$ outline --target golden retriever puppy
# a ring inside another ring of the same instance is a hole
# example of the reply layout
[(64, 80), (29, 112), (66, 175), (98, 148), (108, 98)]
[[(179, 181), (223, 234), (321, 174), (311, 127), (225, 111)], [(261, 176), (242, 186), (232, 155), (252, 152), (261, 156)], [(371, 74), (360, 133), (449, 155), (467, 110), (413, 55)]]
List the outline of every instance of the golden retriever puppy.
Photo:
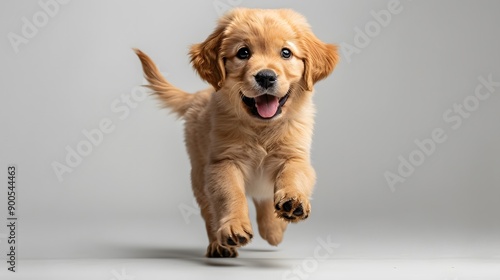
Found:
[(161, 74), (151, 59), (139, 50), (135, 50), (140, 59), (149, 87), (168, 108), (185, 120), (185, 140), (192, 168), (191, 173), (192, 188), (205, 222), (209, 241), (206, 257), (237, 257), (237, 247), (245, 245), (253, 238), (253, 232), (248, 212), (247, 197), (252, 198), (256, 208), (259, 234), (273, 246), (280, 243), (288, 223), (304, 220), (310, 215), (311, 207), (309, 200), (315, 183), (315, 172), (310, 163), (310, 150), (315, 112), (312, 100), (313, 85), (330, 74), (338, 60), (337, 48), (333, 45), (323, 43), (312, 32), (304, 17), (290, 9), (271, 10), (238, 8), (224, 15), (213, 32), (204, 42), (193, 45), (190, 50), (191, 63), (201, 78), (211, 84), (211, 88), (191, 94), (185, 92), (171, 85)]

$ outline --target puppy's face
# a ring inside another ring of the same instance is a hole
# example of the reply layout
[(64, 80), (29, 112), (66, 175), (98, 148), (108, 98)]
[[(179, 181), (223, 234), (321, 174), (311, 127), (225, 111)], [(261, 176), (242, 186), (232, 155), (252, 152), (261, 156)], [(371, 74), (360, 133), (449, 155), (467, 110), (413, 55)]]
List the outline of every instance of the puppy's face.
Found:
[(231, 108), (259, 120), (273, 120), (285, 115), (290, 106), (300, 106), (300, 94), (312, 90), (313, 83), (325, 77), (332, 71), (337, 60), (337, 55), (335, 46), (322, 43), (312, 33), (304, 18), (300, 15), (290, 10), (269, 10), (235, 9), (220, 20), (219, 25), (206, 41), (191, 48), (191, 56), (193, 64), (200, 76), (209, 82), (220, 92), (224, 94)]
[(281, 19), (276, 17), (264, 17), (260, 18), (245, 19), (237, 23), (234, 28), (226, 28), (226, 39), (222, 44), (225, 61), (226, 79), (225, 84), (234, 90), (239, 90), (242, 106), (252, 115), (261, 119), (272, 119), (281, 115), (287, 109), (285, 105), (291, 93), (291, 87), (300, 87), (304, 69), (304, 65), (300, 51), (297, 47), (297, 39), (292, 28)]

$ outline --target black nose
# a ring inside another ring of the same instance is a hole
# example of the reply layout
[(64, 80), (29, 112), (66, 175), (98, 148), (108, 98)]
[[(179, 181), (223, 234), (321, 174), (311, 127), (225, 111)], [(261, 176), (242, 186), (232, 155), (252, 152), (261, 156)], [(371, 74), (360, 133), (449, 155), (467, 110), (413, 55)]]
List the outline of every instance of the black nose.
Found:
[(266, 89), (274, 86), (276, 82), (277, 78), (277, 77), (274, 71), (266, 69), (267, 70), (262, 70), (258, 72), (255, 76), (256, 81), (262, 88)]

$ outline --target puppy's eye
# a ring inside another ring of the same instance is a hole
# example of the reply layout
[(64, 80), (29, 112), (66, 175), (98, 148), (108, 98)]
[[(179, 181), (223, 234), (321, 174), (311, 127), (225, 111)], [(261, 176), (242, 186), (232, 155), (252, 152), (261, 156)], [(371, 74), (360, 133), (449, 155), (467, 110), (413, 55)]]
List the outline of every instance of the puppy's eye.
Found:
[(291, 50), (287, 48), (283, 48), (281, 51), (281, 57), (285, 59), (289, 59), (292, 55), (292, 54)]
[(250, 50), (246, 47), (242, 47), (244, 48), (239, 49), (236, 55), (236, 57), (243, 60), (245, 59), (249, 59), (250, 57)]

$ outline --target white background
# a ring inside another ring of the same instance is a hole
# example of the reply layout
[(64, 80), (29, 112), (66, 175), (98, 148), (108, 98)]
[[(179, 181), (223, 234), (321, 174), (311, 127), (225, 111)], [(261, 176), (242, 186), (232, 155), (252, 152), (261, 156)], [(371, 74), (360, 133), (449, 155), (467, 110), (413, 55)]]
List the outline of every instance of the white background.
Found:
[[(231, 6), (270, 8), (289, 7), (305, 15), (317, 36), (324, 41), (358, 48), (356, 53), (341, 52), (341, 61), (331, 76), (316, 85), (317, 114), (312, 156), (318, 179), (314, 194), (312, 215), (306, 222), (290, 226), (281, 245), (275, 249), (256, 236), (236, 261), (239, 268), (261, 273), (254, 267), (266, 267), (279, 277), (305, 259), (313, 257), (319, 239), (330, 239), (340, 246), (328, 257), (340, 262), (323, 263), (307, 274), (313, 279), (322, 275), (356, 275), (364, 271), (381, 277), (391, 275), (393, 267), (403, 267), (382, 260), (432, 260), (408, 264), (407, 271), (421, 271), (422, 266), (438, 272), (435, 279), (489, 279), (500, 274), (500, 270), (476, 266), (475, 261), (498, 264), (500, 257), (500, 87), (477, 105), (455, 130), (442, 116), (456, 105), (472, 99), (480, 77), (500, 81), (499, 1), (400, 1), (398, 13), (393, 15), (387, 25), (375, 30), (365, 46), (357, 42), (359, 32), (375, 22), (372, 13), (387, 9), (389, 1), (199, 1), (72, 1), (63, 5), (26, 42), (14, 47), (9, 38), (10, 32), (22, 36), (23, 17), (30, 21), (43, 10), (37, 1), (3, 1), (0, 5), (0, 93), (0, 160), (2, 188), (0, 192), (0, 219), (6, 221), (7, 166), (14, 163), (18, 169), (18, 254), (20, 271), (15, 277), (53, 275), (63, 266), (66, 273), (84, 268), (92, 279), (111, 279), (123, 264), (100, 262), (97, 269), (91, 265), (93, 259), (156, 258), (167, 261), (156, 266), (146, 261), (125, 265), (128, 270), (135, 270), (136, 279), (151, 279), (152, 275), (140, 277), (142, 271), (157, 271), (159, 276), (172, 271), (204, 272), (208, 268), (203, 256), (207, 242), (203, 222), (194, 208), (189, 179), (189, 165), (183, 142), (182, 125), (151, 96), (127, 106), (122, 100), (137, 92), (143, 83), (140, 65), (131, 48), (137, 47), (149, 54), (173, 84), (192, 92), (206, 87), (191, 68), (187, 54), (190, 45), (204, 40), (214, 27), (221, 9)], [(442, 129), (447, 136), (413, 173), (391, 189), (384, 175), (387, 171), (398, 175), (399, 155), (408, 160), (411, 153), (419, 149), (414, 141), (430, 138), (434, 129)], [(98, 129), (103, 119), (110, 119), (114, 128), (70, 173), (64, 173), (60, 182), (52, 165), (56, 162), (66, 165), (67, 147), (74, 149), (86, 138), (82, 132)], [(0, 229), (0, 251), (5, 258), (7, 228)], [(349, 260), (378, 260), (362, 266), (349, 266)], [(90, 263), (68, 263), (64, 260), (86, 258)], [(280, 260), (278, 265), (252, 259)], [(6, 274), (7, 264), (2, 261), (0, 275)], [(219, 273), (225, 269), (211, 266), (210, 271)], [(173, 268), (168, 272), (148, 266)], [(40, 259), (61, 260), (54, 262), (44, 263)], [(406, 279), (419, 275), (408, 273)]]

